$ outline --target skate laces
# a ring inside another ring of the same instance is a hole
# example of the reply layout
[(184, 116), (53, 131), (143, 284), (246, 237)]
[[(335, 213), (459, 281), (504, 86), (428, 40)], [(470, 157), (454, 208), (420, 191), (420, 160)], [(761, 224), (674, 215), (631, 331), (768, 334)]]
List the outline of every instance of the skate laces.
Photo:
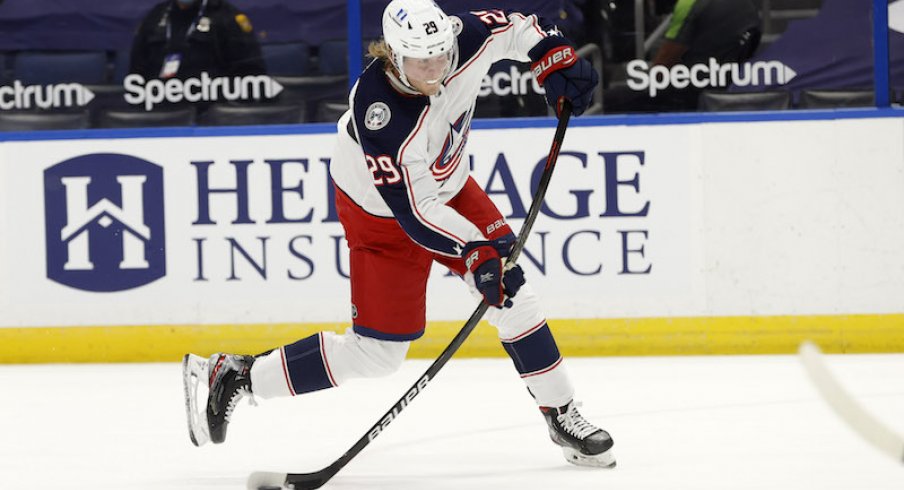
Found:
[[(239, 385), (234, 388), (229, 396), (229, 400), (226, 405), (224, 413), (225, 422), (229, 422), (236, 406), (244, 397), (248, 397), (249, 403), (253, 406), (257, 406), (256, 400), (252, 392), (248, 389), (249, 383), (245, 380), (240, 380)], [(245, 367), (242, 361), (226, 354), (220, 359), (214, 371), (214, 376), (217, 376), (221, 368), (231, 369), (236, 372), (236, 378), (243, 377), (242, 371)], [(225, 373), (221, 373), (219, 377), (215, 382), (222, 382), (223, 377), (225, 377)]]
[(234, 390), (226, 407), (224, 416), (227, 423), (230, 421), (233, 412), (238, 403), (245, 397), (247, 396), (251, 405), (253, 406), (257, 406), (256, 400), (250, 390), (243, 387), (237, 388), (239, 389)]
[(582, 415), (578, 412), (577, 407), (581, 404), (572, 402), (568, 407), (568, 410), (564, 413), (557, 415), (557, 419), (567, 432), (582, 440), (601, 429), (599, 429), (584, 419)]

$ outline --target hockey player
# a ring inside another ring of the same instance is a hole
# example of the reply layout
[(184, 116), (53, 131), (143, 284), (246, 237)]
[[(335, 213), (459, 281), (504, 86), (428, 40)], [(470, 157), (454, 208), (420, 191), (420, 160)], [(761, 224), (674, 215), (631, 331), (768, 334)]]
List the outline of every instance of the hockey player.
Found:
[[(350, 248), (352, 325), (343, 335), (325, 331), (257, 356), (216, 353), (208, 359), (188, 354), (184, 363), (191, 440), (197, 445), (224, 442), (229, 420), (237, 402), (247, 394), (262, 398), (296, 395), (338, 386), (353, 378), (385, 376), (397, 370), (406, 355), (410, 342), (424, 335), (426, 285), (432, 262), (438, 261), (463, 278), (473, 291), (492, 306), (486, 315), (547, 422), (549, 434), (572, 464), (613, 467), (611, 435), (582, 418), (573, 400), (574, 389), (538, 300), (519, 267), (503, 270), (502, 264), (516, 237), (486, 193), (472, 180), (462, 159), (480, 84), (492, 63), (505, 58), (532, 62), (533, 72), (545, 89), (547, 101), (558, 109), (565, 98), (571, 102), (575, 116), (584, 112), (599, 78), (589, 63), (577, 57), (574, 49), (556, 28), (534, 15), (490, 10), (448, 16), (430, 0), (392, 0), (382, 14), (383, 39), (369, 47), (373, 59), (349, 94), (350, 109), (338, 121), (338, 136), (330, 171), (337, 190), (337, 208)], [(206, 404), (198, 409), (197, 385), (202, 381), (210, 387)]]

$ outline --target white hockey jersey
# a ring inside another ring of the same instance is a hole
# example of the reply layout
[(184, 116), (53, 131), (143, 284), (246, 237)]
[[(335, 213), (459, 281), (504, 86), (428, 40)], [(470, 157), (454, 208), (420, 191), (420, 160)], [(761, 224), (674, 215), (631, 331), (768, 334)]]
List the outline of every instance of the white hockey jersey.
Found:
[(429, 97), (410, 91), (395, 77), (387, 73), (382, 60), (374, 60), (364, 71), (350, 93), (350, 109), (338, 121), (338, 139), (329, 171), (337, 188), (368, 213), (383, 217), (394, 217), (409, 236), (420, 245), (438, 254), (458, 257), (467, 242), (486, 239), (480, 229), (445, 204), (461, 190), (468, 177), (469, 170), (464, 151), (480, 86), (491, 65), (500, 60), (530, 61), (527, 53), (544, 37), (560, 34), (555, 28), (536, 16), (498, 10), (486, 10), (450, 16), (458, 38), (450, 71), (437, 95)]

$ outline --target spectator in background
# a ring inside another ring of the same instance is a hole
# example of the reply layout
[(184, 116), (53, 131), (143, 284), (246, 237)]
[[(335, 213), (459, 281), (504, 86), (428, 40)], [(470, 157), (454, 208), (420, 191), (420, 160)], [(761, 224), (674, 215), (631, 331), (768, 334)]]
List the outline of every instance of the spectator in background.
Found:
[(574, 34), (569, 37), (575, 40), (575, 45), (580, 47), (586, 44), (595, 44), (604, 49), (609, 43), (607, 39), (609, 33), (608, 20), (606, 16), (606, 4), (605, 0), (574, 0), (573, 2), (581, 11), (583, 19), (582, 28), (579, 33)]
[(238, 76), (263, 74), (267, 71), (251, 23), (247, 16), (225, 0), (166, 0), (154, 6), (144, 18), (133, 41), (130, 62), (130, 72), (142, 75), (145, 79), (158, 78), (164, 79), (176, 77), (181, 79), (198, 76), (205, 71), (210, 77), (223, 76)]
[[(651, 64), (669, 67), (679, 64), (687, 66), (709, 63), (711, 57), (721, 64), (744, 61), (751, 58), (759, 43), (761, 35), (761, 23), (759, 11), (753, 0), (677, 0), (663, 41), (653, 58)], [(691, 85), (681, 89), (670, 87), (662, 91), (654, 97), (649, 97), (645, 91), (630, 91), (630, 89), (614, 91), (605, 99), (604, 108), (606, 112), (647, 112), (692, 111), (696, 109), (700, 89)]]
[(759, 11), (752, 0), (678, 0), (673, 10), (671, 19), (663, 42), (653, 59), (653, 64), (669, 66), (679, 63), (689, 65), (708, 62), (708, 58), (715, 58), (721, 63), (743, 61), (750, 58), (758, 45), (761, 36)]

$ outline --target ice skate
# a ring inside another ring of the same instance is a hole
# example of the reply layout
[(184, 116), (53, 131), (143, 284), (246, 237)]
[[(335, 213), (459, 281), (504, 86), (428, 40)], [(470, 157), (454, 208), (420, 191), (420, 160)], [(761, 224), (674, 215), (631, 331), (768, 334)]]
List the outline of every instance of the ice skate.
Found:
[[(208, 359), (192, 354), (186, 354), (183, 360), (183, 380), (185, 393), (186, 409), (190, 439), (195, 446), (202, 446), (208, 442), (221, 443), (225, 440), (228, 424), (235, 407), (244, 396), (249, 396), (252, 404), (255, 404), (251, 391), (250, 370), (255, 357), (219, 353), (213, 355)], [(206, 404), (200, 408), (198, 401), (205, 389), (207, 393)]]
[(611, 450), (614, 443), (610, 435), (605, 431), (587, 422), (578, 411), (574, 401), (562, 407), (540, 407), (548, 426), (550, 436), (553, 442), (560, 446), (567, 461), (575, 465), (611, 468), (617, 465)]

